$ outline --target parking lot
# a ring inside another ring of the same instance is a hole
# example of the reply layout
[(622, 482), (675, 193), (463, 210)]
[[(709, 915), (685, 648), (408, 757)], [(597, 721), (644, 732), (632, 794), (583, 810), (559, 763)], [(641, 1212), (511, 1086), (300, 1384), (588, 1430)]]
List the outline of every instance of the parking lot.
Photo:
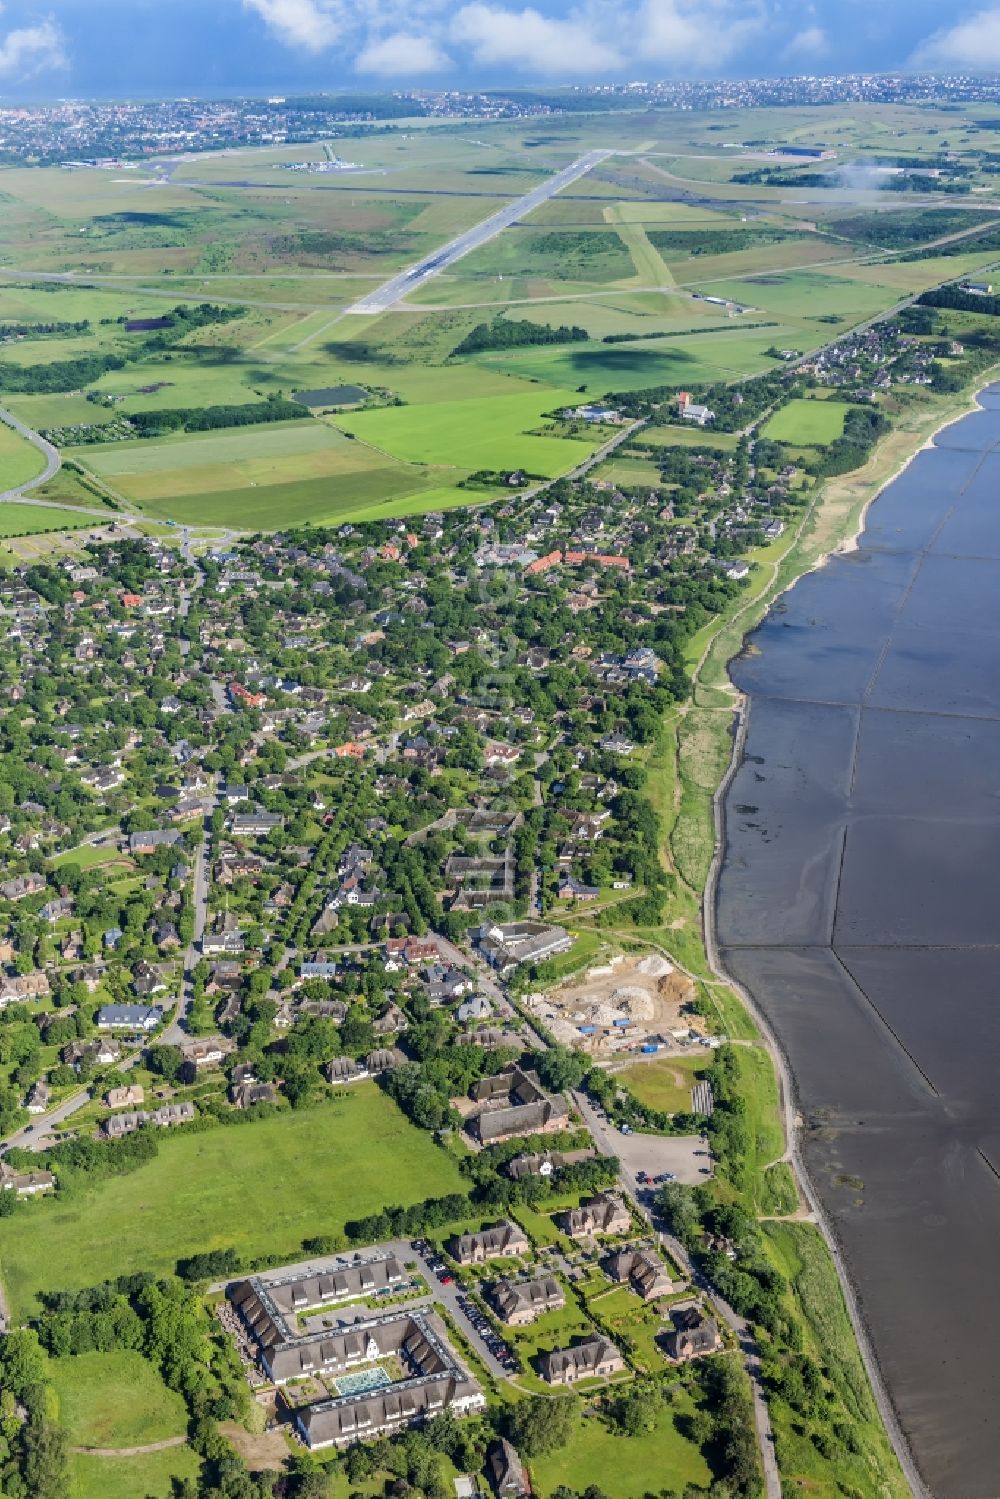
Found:
[(499, 1376), (509, 1376), (520, 1371), (517, 1359), (509, 1346), (477, 1304), (456, 1282), (447, 1265), (424, 1240), (414, 1240), (409, 1251), (418, 1257), (426, 1269), (428, 1280), (436, 1284), (434, 1293), (449, 1309), (491, 1371)]
[(627, 1175), (638, 1179), (639, 1171), (655, 1178), (669, 1172), (680, 1184), (697, 1185), (712, 1175), (712, 1162), (708, 1146), (701, 1136), (674, 1137), (633, 1133), (624, 1136), (615, 1132), (614, 1149)]

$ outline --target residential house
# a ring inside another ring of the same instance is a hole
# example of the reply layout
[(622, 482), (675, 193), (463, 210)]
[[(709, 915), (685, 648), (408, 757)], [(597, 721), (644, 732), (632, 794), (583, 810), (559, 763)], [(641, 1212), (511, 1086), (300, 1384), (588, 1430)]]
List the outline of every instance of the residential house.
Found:
[(621, 1283), (627, 1283), (645, 1302), (670, 1294), (674, 1285), (660, 1256), (653, 1249), (624, 1249), (609, 1256), (605, 1263), (605, 1268), (612, 1279)]
[(230, 1087), (229, 1094), (230, 1101), (239, 1109), (246, 1109), (255, 1105), (263, 1103), (274, 1104), (277, 1100), (277, 1091), (273, 1084), (266, 1082), (244, 1082)]
[(717, 1352), (722, 1346), (722, 1340), (716, 1325), (712, 1320), (706, 1317), (698, 1306), (691, 1305), (681, 1308), (675, 1308), (671, 1314), (673, 1329), (666, 1334), (663, 1340), (668, 1357), (677, 1362), (685, 1362)]
[(344, 1084), (367, 1079), (370, 1075), (367, 1068), (349, 1056), (344, 1055), (334, 1058), (322, 1068), (323, 1075), (328, 1084), (335, 1085)]
[(494, 1143), (516, 1136), (548, 1132), (563, 1128), (568, 1115), (567, 1105), (561, 1097), (547, 1095), (536, 1074), (513, 1065), (495, 1075), (478, 1080), (470, 1091), (472, 1099), (481, 1106), (470, 1115), (466, 1122), (468, 1130), (483, 1144)]
[(132, 1084), (111, 1089), (106, 1095), (105, 1100), (108, 1106), (112, 1108), (137, 1108), (144, 1103), (144, 1088), (138, 1084)]
[(451, 1239), (448, 1243), (448, 1252), (462, 1266), (483, 1263), (493, 1258), (516, 1257), (530, 1254), (531, 1246), (526, 1234), (519, 1225), (510, 1220), (504, 1220), (484, 1230), (462, 1234)]
[(111, 1030), (118, 1029), (151, 1033), (163, 1020), (163, 1011), (157, 1007), (127, 1004), (112, 1004), (101, 1007), (98, 1011), (96, 1023), (99, 1030)]
[(508, 1439), (502, 1438), (490, 1448), (487, 1464), (490, 1480), (497, 1499), (529, 1499), (531, 1488), (527, 1473), (516, 1449)]
[(579, 1206), (556, 1215), (556, 1221), (561, 1231), (574, 1240), (589, 1238), (598, 1235), (619, 1235), (631, 1232), (632, 1224), (630, 1212), (622, 1199), (605, 1193), (599, 1193)]
[(625, 1361), (618, 1349), (605, 1337), (598, 1335), (565, 1349), (558, 1349), (541, 1355), (538, 1361), (538, 1370), (543, 1380), (554, 1386), (567, 1386), (588, 1378), (611, 1378), (625, 1369)]
[(543, 1276), (536, 1279), (524, 1281), (499, 1281), (491, 1291), (490, 1299), (499, 1317), (510, 1326), (526, 1326), (548, 1311), (562, 1309), (566, 1303), (565, 1293), (559, 1282), (552, 1276)]

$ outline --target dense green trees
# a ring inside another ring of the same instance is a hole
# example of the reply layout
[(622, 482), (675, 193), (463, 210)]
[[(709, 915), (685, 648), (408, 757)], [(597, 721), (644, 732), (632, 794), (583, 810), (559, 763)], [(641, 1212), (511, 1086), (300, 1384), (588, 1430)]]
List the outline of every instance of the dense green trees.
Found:
[(569, 1444), (578, 1428), (580, 1417), (580, 1404), (574, 1394), (554, 1397), (543, 1396), (521, 1401), (509, 1409), (506, 1419), (506, 1429), (508, 1437), (523, 1456), (530, 1458), (542, 1456), (561, 1449)]
[(577, 325), (561, 325), (557, 327), (524, 319), (515, 319), (497, 315), (491, 323), (484, 322), (475, 326), (453, 350), (453, 355), (464, 355), (486, 350), (500, 350), (513, 347), (536, 345), (562, 344), (588, 340), (589, 335), (586, 329)]
[(190, 408), (173, 408), (130, 413), (128, 419), (141, 437), (154, 437), (177, 431), (193, 432), (308, 419), (312, 416), (307, 408), (295, 402), (274, 396), (264, 401)]

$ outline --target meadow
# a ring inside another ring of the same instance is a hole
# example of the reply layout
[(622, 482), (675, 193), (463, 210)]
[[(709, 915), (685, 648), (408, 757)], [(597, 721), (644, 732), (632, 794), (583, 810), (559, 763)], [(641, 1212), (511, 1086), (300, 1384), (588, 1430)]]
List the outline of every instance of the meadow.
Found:
[(474, 397), (459, 403), (446, 401), (352, 413), (343, 418), (343, 430), (400, 459), (450, 468), (498, 470), (517, 467), (552, 478), (586, 458), (588, 451), (600, 445), (601, 438), (593, 434), (572, 443), (559, 436), (536, 435), (533, 430), (545, 425), (557, 410), (579, 403), (573, 389), (522, 390), (490, 398)]
[[(14, 502), (0, 504), (0, 536), (9, 537), (28, 535), (48, 531), (57, 531), (94, 526), (95, 518), (83, 516), (70, 509)], [(114, 518), (109, 511), (108, 520)]]
[(72, 1453), (69, 1459), (70, 1487), (67, 1499), (138, 1499), (174, 1499), (178, 1484), (184, 1480), (196, 1481), (202, 1464), (191, 1448), (185, 1445), (177, 1445), (154, 1453), (115, 1458)]
[(355, 505), (395, 501), (440, 483), (441, 476), (402, 462), (361, 442), (353, 442), (323, 421), (307, 419), (301, 423), (286, 423), (79, 449), (73, 452), (78, 461), (147, 514), (195, 524), (239, 525), (245, 528), (322, 520)]
[(773, 344), (797, 336), (794, 328), (770, 322), (754, 331), (736, 321), (731, 329), (715, 332), (686, 332), (671, 336), (617, 344), (594, 343), (536, 347), (476, 355), (475, 362), (485, 368), (573, 389), (583, 384), (591, 397), (608, 391), (640, 389), (660, 384), (705, 383), (742, 376), (768, 368), (771, 362), (764, 351)]
[(691, 1398), (678, 1386), (672, 1386), (670, 1405), (661, 1412), (654, 1430), (635, 1437), (612, 1436), (599, 1414), (588, 1415), (569, 1447), (543, 1458), (536, 1458), (529, 1465), (535, 1493), (546, 1499), (562, 1484), (579, 1493), (593, 1485), (618, 1499), (643, 1499), (655, 1482), (656, 1490), (665, 1489), (680, 1495), (690, 1485), (708, 1489), (712, 1475), (698, 1447), (679, 1431), (674, 1419), (690, 1414), (694, 1408)]
[(121, 1448), (149, 1444), (185, 1434), (188, 1414), (182, 1397), (164, 1384), (157, 1370), (139, 1351), (116, 1350), (108, 1352), (93, 1352), (52, 1360), (51, 1372), (59, 1407), (59, 1418), (71, 1446), (98, 1448)]
[(0, 1254), (8, 1296), (18, 1315), (28, 1315), (38, 1291), (83, 1288), (112, 1276), (143, 1269), (162, 1274), (174, 1270), (178, 1256), (229, 1245), (246, 1257), (274, 1254), (295, 1258), (305, 1237), (341, 1232), (345, 1220), (377, 1211), (388, 1203), (408, 1204), (461, 1189), (462, 1179), (450, 1158), (414, 1127), (374, 1085), (361, 1084), (321, 1105), (242, 1125), (164, 1136), (156, 1159), (129, 1175), (91, 1183), (79, 1180), (68, 1195), (33, 1202), (0, 1224)]
[(763, 437), (801, 447), (828, 444), (843, 435), (844, 423), (848, 407), (843, 403), (831, 400), (796, 399), (789, 402), (769, 420), (763, 429)]

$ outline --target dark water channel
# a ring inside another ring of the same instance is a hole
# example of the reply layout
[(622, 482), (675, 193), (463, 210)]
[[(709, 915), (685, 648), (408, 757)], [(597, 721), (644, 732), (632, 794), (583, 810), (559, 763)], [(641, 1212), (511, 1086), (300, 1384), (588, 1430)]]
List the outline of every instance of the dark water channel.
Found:
[(788, 1057), (803, 1118), (805, 1162), (843, 1248), (888, 1389), (925, 1481), (935, 1495), (971, 1499), (1000, 1496), (1000, 386), (995, 384), (979, 396), (982, 409), (944, 431), (871, 506), (859, 548), (800, 580), (773, 608), (732, 670), (733, 679), (751, 698), (746, 752), (727, 797), (727, 847), (718, 891), (717, 932), (725, 963), (765, 1010)]

